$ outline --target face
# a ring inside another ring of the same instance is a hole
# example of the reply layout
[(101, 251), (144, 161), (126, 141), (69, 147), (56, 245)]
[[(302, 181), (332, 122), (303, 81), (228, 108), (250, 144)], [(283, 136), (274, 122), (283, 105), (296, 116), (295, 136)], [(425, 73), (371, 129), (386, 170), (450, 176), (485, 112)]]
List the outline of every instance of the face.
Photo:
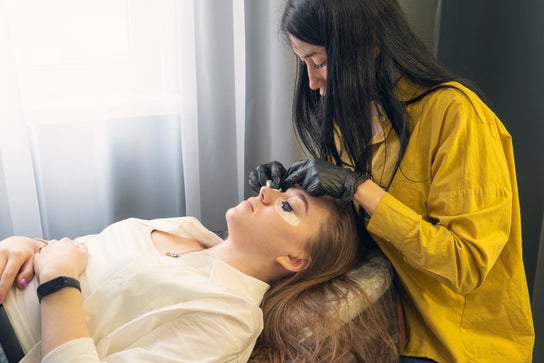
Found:
[(297, 57), (305, 64), (309, 79), (309, 85), (312, 90), (319, 90), (321, 96), (324, 96), (326, 92), (327, 70), (327, 58), (325, 48), (322, 46), (317, 46), (304, 42), (293, 36), (288, 36), (293, 50)]
[(262, 187), (258, 196), (243, 201), (237, 206), (228, 210), (226, 216), (229, 232), (229, 238), (237, 242), (245, 244), (244, 248), (253, 249), (258, 253), (262, 253), (272, 257), (290, 255), (307, 255), (305, 246), (308, 240), (317, 235), (322, 225), (329, 219), (334, 207), (332, 199), (324, 197), (318, 198), (312, 197), (301, 188), (293, 187), (284, 192), (266, 187)]

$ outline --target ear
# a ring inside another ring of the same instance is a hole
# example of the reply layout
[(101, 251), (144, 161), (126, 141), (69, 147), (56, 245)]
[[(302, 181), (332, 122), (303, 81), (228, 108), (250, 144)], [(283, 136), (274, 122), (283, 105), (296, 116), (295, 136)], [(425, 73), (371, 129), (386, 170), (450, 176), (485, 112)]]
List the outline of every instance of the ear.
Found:
[(310, 263), (310, 259), (298, 256), (285, 255), (287, 256), (280, 256), (275, 259), (284, 269), (290, 272), (298, 272), (303, 270), (307, 268)]

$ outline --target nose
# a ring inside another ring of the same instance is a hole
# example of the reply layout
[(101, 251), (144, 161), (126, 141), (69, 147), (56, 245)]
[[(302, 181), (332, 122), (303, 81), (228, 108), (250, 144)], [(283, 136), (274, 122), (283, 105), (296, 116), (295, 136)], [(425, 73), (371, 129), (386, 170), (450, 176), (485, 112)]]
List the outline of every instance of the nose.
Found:
[(326, 82), (326, 79), (323, 74), (323, 69), (316, 69), (308, 64), (307, 69), (307, 70), (309, 81), (309, 85), (310, 89), (315, 90), (319, 89), (321, 94), (324, 95)]
[(261, 202), (265, 205), (267, 205), (272, 204), (275, 199), (275, 193), (279, 193), (280, 192), (276, 190), (269, 187), (263, 186), (262, 186), (259, 193), (259, 198)]

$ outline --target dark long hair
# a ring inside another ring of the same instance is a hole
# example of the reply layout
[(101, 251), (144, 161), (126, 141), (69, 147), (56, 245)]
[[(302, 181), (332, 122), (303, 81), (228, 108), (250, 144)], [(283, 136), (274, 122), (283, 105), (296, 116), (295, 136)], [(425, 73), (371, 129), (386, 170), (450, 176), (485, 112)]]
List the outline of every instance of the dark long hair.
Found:
[(410, 134), (409, 121), (406, 112), (406, 104), (394, 95), (396, 83), (401, 75), (424, 88), (432, 88), (445, 82), (456, 80), (472, 88), (468, 82), (461, 79), (441, 66), (432, 53), (411, 29), (401, 9), (395, 0), (288, 0), (281, 22), (281, 30), (287, 39), (291, 35), (307, 43), (325, 47), (327, 59), (327, 82), (326, 95), (322, 97), (319, 92), (310, 90), (307, 70), (303, 64), (299, 64), (293, 106), (293, 122), (298, 137), (313, 157), (330, 160), (341, 166), (340, 153), (335, 144), (334, 126), (338, 128), (341, 144), (355, 169), (361, 172), (371, 172), (371, 141), (372, 135), (371, 104), (373, 100), (382, 107), (400, 141), (400, 149), (397, 161), (397, 167), (406, 148)]

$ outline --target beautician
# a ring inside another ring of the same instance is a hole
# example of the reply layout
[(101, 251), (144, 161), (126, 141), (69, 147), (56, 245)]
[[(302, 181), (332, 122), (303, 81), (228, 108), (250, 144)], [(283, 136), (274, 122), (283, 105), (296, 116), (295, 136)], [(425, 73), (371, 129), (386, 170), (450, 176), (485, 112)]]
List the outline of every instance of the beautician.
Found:
[(314, 195), (328, 194), (360, 208), (360, 221), (392, 263), (404, 287), (403, 299), (409, 336), (400, 362), (531, 362), (534, 334), (529, 297), (523, 262), (519, 203), (511, 137), (497, 116), (486, 106), (473, 86), (442, 67), (410, 28), (395, 0), (289, 0), (280, 26), (299, 62), (294, 99), (294, 125), (298, 136), (313, 158), (295, 163), (287, 170), (278, 162), (263, 164), (250, 174), (250, 185), (257, 188), (267, 179), (273, 179), (277, 188), (298, 184)]

